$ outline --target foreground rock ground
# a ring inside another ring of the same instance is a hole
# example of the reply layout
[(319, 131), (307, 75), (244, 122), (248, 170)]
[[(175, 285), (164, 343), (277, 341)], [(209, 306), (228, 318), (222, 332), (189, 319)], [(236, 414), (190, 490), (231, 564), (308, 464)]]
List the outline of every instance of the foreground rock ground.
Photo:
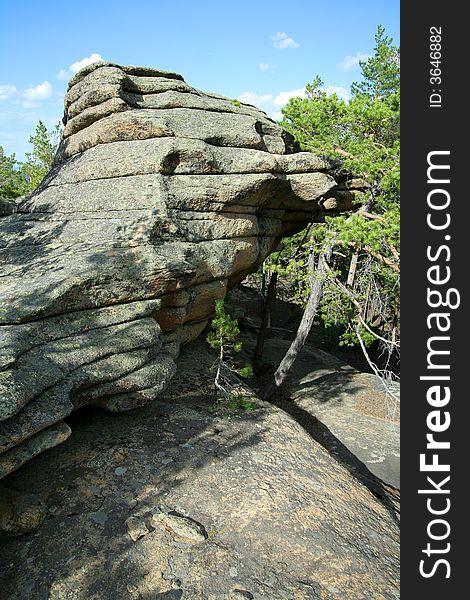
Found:
[(209, 370), (213, 357), (200, 339), (185, 347), (178, 360), (178, 370), (170, 388), (156, 402), (130, 412), (112, 415), (91, 406), (67, 420), (75, 433), (66, 442), (38, 456), (4, 481), (18, 491), (35, 490), (47, 507), (47, 520), (35, 533), (2, 541), (1, 578), (2, 597), (14, 599), (56, 600), (175, 599), (336, 599), (373, 600), (398, 598), (398, 505), (389, 487), (369, 473), (367, 480), (346, 461), (342, 462), (299, 423), (280, 408), (251, 397), (255, 404), (254, 411), (216, 409)]

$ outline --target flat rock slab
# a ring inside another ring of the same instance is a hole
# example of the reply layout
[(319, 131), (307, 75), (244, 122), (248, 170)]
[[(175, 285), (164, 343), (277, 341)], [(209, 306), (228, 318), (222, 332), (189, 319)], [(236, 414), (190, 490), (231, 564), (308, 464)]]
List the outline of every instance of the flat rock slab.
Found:
[[(163, 598), (204, 599), (253, 598), (263, 600), (296, 599), (398, 599), (399, 535), (396, 504), (384, 488), (379, 496), (337, 461), (283, 410), (256, 400), (254, 411), (233, 411), (215, 405), (208, 366), (214, 361), (203, 342), (197, 340), (182, 350), (175, 379), (160, 400), (128, 413), (106, 414), (94, 407), (67, 420), (74, 433), (66, 442), (38, 456), (4, 480), (11, 487), (20, 491), (35, 490), (49, 509), (45, 524), (35, 533), (4, 541), (0, 566), (2, 595), (12, 600), (114, 600), (118, 598)], [(196, 543), (175, 533), (176, 523), (200, 534)], [(164, 514), (165, 526), (155, 520), (155, 514)]]
[[(286, 398), (277, 404), (302, 423), (304, 427), (340, 461), (355, 469), (363, 469), (365, 477), (368, 471), (394, 488), (400, 489), (400, 438), (399, 423), (390, 419), (397, 416), (398, 409), (392, 399), (388, 397), (382, 385), (374, 375), (359, 372), (339, 359), (306, 344), (288, 376)], [(267, 340), (265, 353), (279, 362), (290, 344), (288, 340)], [(393, 386), (394, 394), (400, 392)], [(384, 418), (376, 417), (380, 413)]]
[[(325, 377), (315, 386), (301, 378), (299, 388), (293, 391), (291, 397), (299, 409), (316, 416), (323, 426), (324, 436), (330, 434), (331, 444), (338, 455), (349, 451), (375, 475), (388, 484), (398, 489), (400, 488), (400, 437), (399, 424), (390, 420), (381, 419), (361, 412), (367, 408), (368, 399), (372, 394), (374, 402), (378, 397), (384, 403), (389, 402), (383, 391), (378, 388), (375, 376), (364, 373), (343, 373), (339, 372)], [(335, 390), (333, 394), (324, 394), (328, 390)]]
[[(383, 384), (374, 374), (360, 372), (336, 356), (316, 348), (308, 341), (290, 370), (282, 392), (275, 394), (272, 401), (298, 421), (312, 437), (326, 448), (337, 460), (370, 484), (377, 478), (396, 489), (400, 488), (399, 384), (394, 382), (387, 384), (392, 394), (388, 394)], [(230, 291), (227, 302), (228, 309), (242, 322), (242, 353), (244, 361), (251, 361), (256, 344), (260, 323), (259, 297), (251, 288), (243, 287)], [(265, 364), (275, 368), (280, 362), (288, 349), (295, 334), (295, 325), (299, 310), (297, 306), (278, 302), (275, 307), (273, 321), (275, 326), (264, 343), (263, 360)]]

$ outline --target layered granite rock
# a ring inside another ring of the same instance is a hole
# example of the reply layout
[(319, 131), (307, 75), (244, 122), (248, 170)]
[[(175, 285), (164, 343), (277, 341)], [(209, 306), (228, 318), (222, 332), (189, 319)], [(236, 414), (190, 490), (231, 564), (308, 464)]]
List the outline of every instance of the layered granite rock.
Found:
[(292, 137), (258, 109), (214, 94), (205, 94), (187, 85), (180, 75), (138, 67), (125, 67), (103, 62), (86, 67), (71, 79), (65, 100), (64, 135), (53, 167), (39, 188), (10, 214), (1, 218), (0, 339), (0, 478), (10, 473), (34, 455), (66, 439), (71, 430), (62, 420), (83, 404), (95, 404), (115, 412), (140, 406), (159, 395), (173, 376), (179, 347), (199, 335), (208, 322), (216, 300), (224, 297), (227, 290), (257, 268), (283, 237), (321, 218), (324, 200), (333, 197), (336, 184), (325, 161), (309, 153), (298, 152)]

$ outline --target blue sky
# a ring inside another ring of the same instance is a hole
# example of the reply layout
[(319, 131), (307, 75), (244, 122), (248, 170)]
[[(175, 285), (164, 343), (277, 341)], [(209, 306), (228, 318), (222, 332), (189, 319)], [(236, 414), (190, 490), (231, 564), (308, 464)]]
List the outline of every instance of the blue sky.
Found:
[(29, 149), (28, 138), (41, 118), (49, 128), (60, 120), (68, 79), (79, 66), (99, 57), (116, 63), (148, 66), (180, 72), (190, 85), (258, 105), (275, 118), (279, 118), (282, 105), (294, 94), (302, 94), (303, 87), (318, 74), (322, 75), (326, 89), (346, 96), (352, 81), (359, 79), (358, 58), (371, 54), (374, 44), (373, 37), (378, 24), (383, 24), (388, 35), (399, 45), (399, 0), (343, 0), (329, 1), (301, 0), (237, 0), (233, 2), (206, 0), (142, 0), (138, 2), (115, 0), (68, 2), (63, 0), (10, 2), (3, 0), (0, 10), (0, 144), (8, 155), (14, 152), (20, 161)]

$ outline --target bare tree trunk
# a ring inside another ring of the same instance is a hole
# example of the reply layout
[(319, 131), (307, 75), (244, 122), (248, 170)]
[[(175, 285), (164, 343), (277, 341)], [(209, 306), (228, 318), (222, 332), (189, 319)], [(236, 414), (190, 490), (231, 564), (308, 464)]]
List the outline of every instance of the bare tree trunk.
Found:
[(270, 317), (275, 299), (276, 295), (277, 281), (278, 275), (277, 271), (274, 271), (271, 276), (268, 287), (265, 301), (263, 311), (261, 326), (258, 337), (256, 348), (254, 353), (253, 360), (255, 363), (261, 361), (265, 341), (270, 320)]
[(263, 268), (261, 272), (260, 283), (260, 287), (259, 292), (262, 298), (265, 299), (266, 297), (266, 273), (264, 269)]
[(273, 379), (265, 388), (260, 395), (264, 399), (269, 399), (273, 394), (284, 382), (291, 368), (304, 345), (311, 328), (323, 295), (324, 281), (327, 274), (327, 266), (331, 256), (334, 242), (330, 242), (323, 250), (319, 256), (317, 269), (314, 268), (314, 254), (310, 255), (308, 261), (308, 268), (311, 278), (311, 292), (295, 337), (274, 375)]
[(223, 341), (224, 340), (220, 339), (220, 346), (218, 362), (217, 366), (217, 370), (214, 383), (215, 383), (215, 387), (220, 391), (225, 391), (220, 381), (221, 377), (221, 370), (224, 358), (224, 352)]
[(358, 253), (354, 253), (351, 258), (350, 264), (347, 281), (347, 285), (352, 286), (354, 282), (355, 275), (357, 267), (358, 257)]

